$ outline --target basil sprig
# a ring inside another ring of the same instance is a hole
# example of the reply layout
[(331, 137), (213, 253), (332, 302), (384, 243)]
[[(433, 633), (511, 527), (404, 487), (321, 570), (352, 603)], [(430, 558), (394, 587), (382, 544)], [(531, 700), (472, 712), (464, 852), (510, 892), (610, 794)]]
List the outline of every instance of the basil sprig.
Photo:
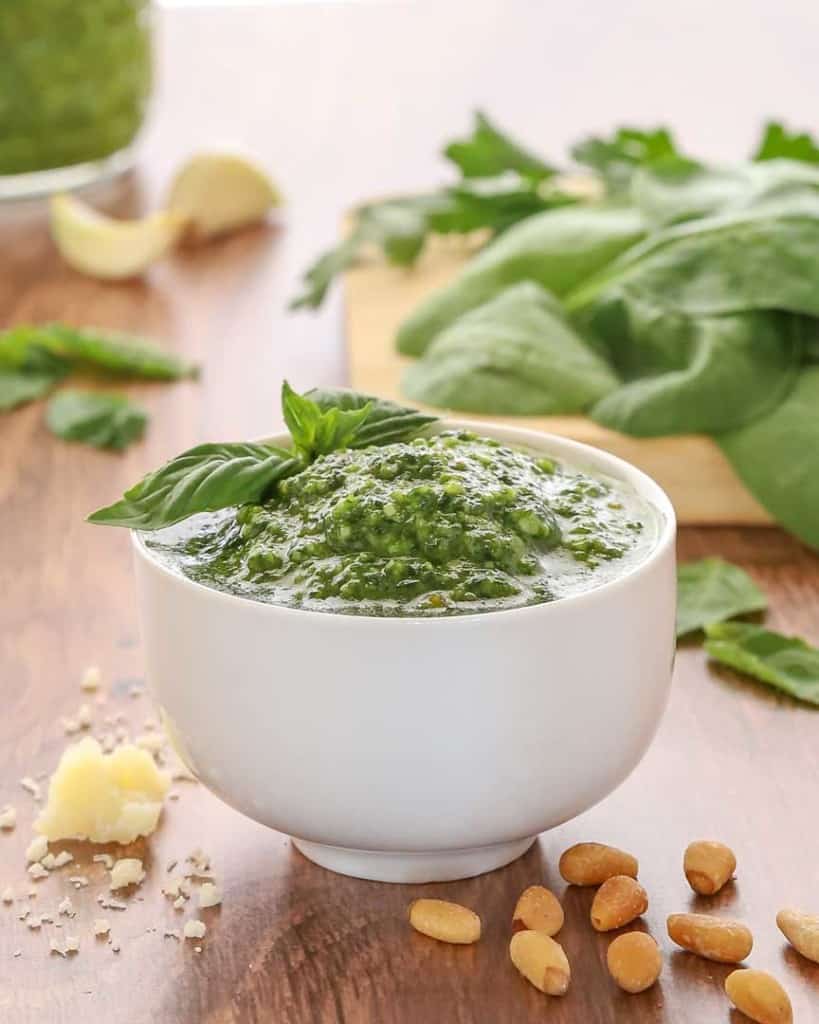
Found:
[(317, 458), (333, 451), (409, 440), (438, 418), (388, 401), (350, 391), (315, 390), (299, 396), (285, 380), (282, 389), (282, 411), (293, 441), (292, 450), (265, 443), (202, 444), (182, 453), (126, 491), (122, 499), (89, 515), (91, 523), (150, 531), (169, 526), (196, 514), (263, 501), (272, 496), (279, 481), (295, 474)]

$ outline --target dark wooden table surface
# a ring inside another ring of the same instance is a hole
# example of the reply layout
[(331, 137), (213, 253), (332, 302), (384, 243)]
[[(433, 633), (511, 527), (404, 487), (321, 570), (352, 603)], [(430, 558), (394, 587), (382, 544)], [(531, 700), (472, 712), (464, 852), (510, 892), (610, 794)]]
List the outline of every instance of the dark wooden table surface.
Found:
[[(30, 406), (0, 420), (0, 802), (18, 806), (18, 827), (0, 835), (0, 888), (27, 889), (23, 856), (36, 806), (17, 780), (51, 771), (66, 740), (59, 722), (83, 700), (77, 681), (86, 665), (100, 664), (109, 698), (96, 716), (123, 712), (133, 733), (151, 713), (148, 697), (128, 695), (143, 670), (125, 534), (88, 527), (82, 518), (159, 462), (196, 441), (256, 436), (278, 425), (277, 390), (285, 373), (296, 387), (344, 382), (337, 295), (319, 317), (288, 316), (284, 305), (304, 264), (330, 239), (343, 207), (366, 193), (430, 185), (441, 171), (434, 154), (441, 140), (461, 128), (472, 105), (484, 102), (527, 137), (539, 134), (558, 151), (573, 134), (624, 115), (678, 120), (714, 151), (743, 144), (770, 103), (797, 117), (812, 101), (802, 87), (813, 64), (800, 65), (802, 38), (817, 21), (812, 7), (784, 35), (772, 12), (743, 27), (734, 70), (747, 89), (740, 109), (722, 89), (722, 48), (734, 32), (727, 12), (702, 39), (696, 2), (680, 19), (673, 47), (647, 4), (627, 5), (628, 25), (602, 13), (571, 19), (570, 14), (476, 4), (467, 15), (401, 6), (174, 12), (160, 19), (160, 92), (135, 175), (98, 198), (122, 212), (153, 205), (182, 154), (225, 138), (245, 142), (278, 174), (291, 202), (280, 225), (251, 231), (160, 265), (141, 283), (102, 285), (71, 272), (55, 257), (40, 210), (5, 211), (0, 222), (0, 317), (6, 323), (57, 318), (143, 330), (204, 364), (199, 382), (131, 388), (153, 413), (147, 439), (121, 457), (59, 442), (46, 433), (41, 405)], [(66, 892), (74, 899), (82, 951), (66, 961), (47, 953), (53, 925), (33, 933), (18, 919), (19, 903), (0, 907), (0, 1021), (156, 1024), (516, 1024), (543, 1019), (580, 1024), (701, 1024), (732, 1019), (721, 986), (728, 969), (671, 950), (663, 932), (668, 912), (702, 908), (681, 876), (682, 849), (693, 838), (713, 836), (731, 844), (739, 858), (738, 878), (714, 901), (718, 911), (746, 919), (756, 935), (751, 964), (776, 972), (791, 993), (798, 1022), (819, 1021), (819, 971), (785, 947), (773, 921), (777, 909), (790, 903), (819, 913), (819, 719), (817, 713), (708, 665), (696, 645), (680, 649), (670, 706), (654, 746), (632, 777), (603, 804), (542, 838), (524, 858), (500, 872), (450, 885), (394, 887), (342, 878), (307, 863), (283, 837), (241, 817), (196, 785), (180, 783), (157, 835), (137, 846), (149, 876), (123, 913), (108, 911), (120, 953), (89, 934), (104, 873), (80, 844), (71, 845), (90, 887), (74, 892), (64, 870), (38, 884), (33, 913), (52, 912)], [(615, 991), (603, 968), (607, 939), (593, 934), (587, 920), (591, 893), (565, 888), (555, 869), (560, 850), (585, 838), (611, 842), (638, 854), (651, 905), (644, 924), (664, 945), (662, 983), (641, 997)], [(719, 554), (746, 567), (771, 595), (773, 625), (819, 640), (819, 561), (779, 531), (686, 529), (679, 540), (682, 558)], [(573, 984), (564, 1000), (549, 1000), (524, 983), (507, 962), (508, 921), (518, 893), (534, 881), (552, 885), (564, 899), (568, 920), (561, 937), (572, 963)], [(198, 846), (211, 855), (225, 890), (223, 906), (203, 913), (209, 929), (201, 953), (162, 935), (179, 920), (160, 892), (167, 863)], [(406, 904), (421, 892), (464, 901), (484, 917), (484, 939), (473, 948), (449, 948), (412, 933), (405, 922)], [(657, 83), (653, 90), (611, 54), (617, 42), (641, 49), (641, 66)], [(610, 76), (604, 98), (588, 88), (590, 66)], [(686, 45), (699, 45), (700, 75), (690, 81)], [(765, 56), (765, 92), (752, 71)], [(544, 67), (548, 39), (562, 41)]]

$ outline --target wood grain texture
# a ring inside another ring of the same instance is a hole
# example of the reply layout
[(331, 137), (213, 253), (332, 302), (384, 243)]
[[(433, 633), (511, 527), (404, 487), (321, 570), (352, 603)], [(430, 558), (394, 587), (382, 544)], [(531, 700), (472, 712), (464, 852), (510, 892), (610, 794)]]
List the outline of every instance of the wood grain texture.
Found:
[[(17, 919), (18, 907), (0, 906), (0, 1021), (16, 1024), (445, 1024), (524, 1024), (548, 1018), (558, 1024), (690, 1024), (731, 1019), (721, 985), (727, 970), (672, 950), (663, 933), (666, 913), (709, 906), (746, 920), (756, 935), (751, 964), (774, 971), (790, 992), (799, 1024), (818, 1020), (819, 970), (786, 947), (774, 924), (775, 911), (788, 903), (819, 913), (818, 826), (815, 811), (819, 772), (818, 715), (726, 671), (711, 670), (696, 644), (679, 650), (671, 703), (654, 746), (631, 778), (603, 804), (545, 836), (520, 861), (489, 876), (441, 886), (393, 886), (343, 879), (309, 864), (280, 836), (242, 817), (197, 786), (180, 783), (157, 835), (129, 851), (144, 856), (149, 875), (124, 912), (106, 911), (121, 953), (90, 935), (105, 874), (84, 844), (70, 844), (78, 863), (35, 885), (34, 913), (52, 912), (68, 892), (78, 917), (32, 933)], [(54, 318), (144, 330), (205, 365), (202, 381), (129, 388), (154, 414), (145, 441), (119, 457), (60, 442), (46, 432), (39, 403), (0, 419), (0, 800), (18, 806), (19, 827), (0, 836), (0, 888), (28, 889), (23, 859), (36, 806), (17, 780), (52, 771), (65, 742), (59, 722), (84, 700), (77, 683), (86, 664), (99, 663), (110, 695), (101, 715), (122, 711), (135, 733), (154, 712), (147, 697), (128, 695), (142, 671), (126, 535), (89, 527), (82, 517), (166, 457), (199, 440), (258, 436), (279, 425), (276, 390), (285, 372), (297, 388), (344, 381), (336, 298), (318, 319), (283, 314), (296, 277), (357, 195), (435, 180), (434, 146), (461, 123), (474, 97), (468, 74), (474, 60), (502, 100), (514, 79), (509, 19), (490, 21), (474, 8), (459, 77), (447, 64), (445, 90), (435, 76), (446, 47), (430, 31), (438, 14), (361, 9), (248, 12), (178, 12), (162, 22), (161, 93), (137, 174), (101, 199), (123, 213), (153, 205), (181, 154), (216, 137), (238, 137), (281, 173), (292, 207), (282, 227), (249, 231), (205, 249), (181, 254), (137, 283), (104, 286), (71, 273), (53, 254), (40, 211), (23, 211), (1, 219), (0, 312), (5, 323)], [(563, 848), (586, 838), (612, 842), (636, 853), (651, 903), (643, 924), (660, 940), (666, 960), (659, 986), (635, 998), (616, 992), (604, 969), (607, 937), (594, 934), (587, 920), (592, 893), (564, 887), (555, 870)], [(776, 530), (684, 530), (679, 549), (684, 559), (717, 553), (746, 567), (772, 597), (772, 624), (819, 641), (819, 561)], [(560, 937), (573, 964), (573, 985), (564, 1000), (548, 1000), (525, 983), (508, 963), (509, 922), (518, 894), (535, 881), (553, 886), (565, 903), (567, 922)], [(209, 928), (200, 953), (162, 934), (185, 919), (159, 894), (168, 863), (200, 845), (211, 855), (225, 890), (223, 906), (201, 913)], [(422, 893), (462, 901), (482, 914), (485, 936), (475, 948), (449, 948), (411, 932), (404, 917), (409, 900)], [(682, 877), (682, 849), (700, 836), (722, 839), (738, 853), (738, 878), (711, 903), (693, 896)], [(70, 961), (47, 955), (49, 935), (79, 934), (82, 951)], [(422, 54), (426, 39), (441, 47), (411, 72), (401, 54)], [(413, 85), (418, 106), (399, 119), (400, 98)], [(278, 82), (288, 82), (288, 104), (269, 102)], [(81, 873), (90, 878), (89, 888), (73, 891), (66, 877)], [(380, 129), (360, 125), (364, 108)], [(392, 88), (373, 92), (372, 80), (389, 82)], [(526, 116), (538, 124), (540, 98)]]

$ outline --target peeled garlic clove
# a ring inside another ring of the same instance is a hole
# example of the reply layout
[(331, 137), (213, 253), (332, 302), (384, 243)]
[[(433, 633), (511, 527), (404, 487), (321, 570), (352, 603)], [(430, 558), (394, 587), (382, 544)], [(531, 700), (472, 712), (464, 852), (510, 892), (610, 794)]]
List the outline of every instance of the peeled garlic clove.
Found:
[(193, 237), (202, 239), (228, 232), (261, 220), (271, 208), (280, 204), (281, 196), (265, 172), (248, 158), (237, 154), (212, 152), (194, 155), (184, 165), (173, 180), (166, 206), (186, 221), (188, 231)]
[(72, 268), (95, 277), (106, 279), (120, 279), (140, 274), (151, 264), (165, 255), (179, 237), (184, 227), (184, 220), (170, 211), (156, 213), (139, 220), (119, 220), (100, 213), (72, 195), (60, 194), (50, 200), (51, 232), (58, 249), (65, 260)]

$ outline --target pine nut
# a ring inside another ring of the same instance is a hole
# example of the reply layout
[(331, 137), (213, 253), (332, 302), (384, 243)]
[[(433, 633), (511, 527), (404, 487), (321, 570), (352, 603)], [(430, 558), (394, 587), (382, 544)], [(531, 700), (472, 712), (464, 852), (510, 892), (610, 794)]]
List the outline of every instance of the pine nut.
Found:
[(702, 840), (691, 843), (687, 848), (684, 857), (684, 873), (692, 889), (702, 895), (712, 895), (719, 891), (733, 875), (736, 868), (736, 859), (732, 850), (727, 846), (719, 842)]
[(510, 943), (510, 956), (515, 967), (534, 987), (549, 995), (563, 995), (569, 987), (571, 972), (568, 960), (563, 949), (555, 940), (541, 932), (530, 930), (515, 932)]
[(481, 919), (472, 910), (456, 903), (433, 898), (421, 898), (413, 901), (409, 907), (409, 922), (415, 930), (439, 941), (457, 944), (470, 944), (479, 940), (481, 933)]
[(536, 885), (526, 888), (519, 898), (514, 911), (512, 925), (513, 931), (528, 930), (538, 931), (551, 937), (559, 931), (564, 922), (564, 911), (556, 896), (548, 889), (542, 886)]
[(662, 957), (656, 941), (649, 935), (642, 932), (629, 932), (614, 939), (609, 946), (607, 953), (607, 966), (612, 977), (619, 987), (630, 993), (638, 993), (646, 990), (656, 982), (662, 970)]
[(597, 843), (580, 843), (569, 848), (562, 855), (559, 862), (559, 870), (562, 877), (571, 884), (586, 886), (596, 886), (616, 875), (625, 875), (636, 879), (638, 872), (638, 862), (633, 856), (617, 848)]
[(725, 990), (733, 1005), (753, 1021), (763, 1024), (792, 1024), (793, 1016), (790, 999), (780, 983), (771, 975), (764, 971), (748, 969), (741, 969), (731, 973), (725, 980)]
[(819, 915), (811, 915), (791, 909), (783, 909), (777, 915), (776, 921), (780, 930), (793, 947), (804, 957), (819, 964)]
[(633, 878), (623, 875), (617, 875), (606, 880), (596, 892), (591, 908), (590, 914), (592, 926), (599, 932), (609, 931), (626, 925), (645, 912), (648, 907), (648, 899), (645, 889)]
[(699, 914), (675, 914), (669, 916), (667, 920), (668, 935), (676, 944), (691, 952), (710, 960), (726, 963), (737, 963), (747, 957), (753, 946), (753, 938), (749, 929), (742, 922)]

